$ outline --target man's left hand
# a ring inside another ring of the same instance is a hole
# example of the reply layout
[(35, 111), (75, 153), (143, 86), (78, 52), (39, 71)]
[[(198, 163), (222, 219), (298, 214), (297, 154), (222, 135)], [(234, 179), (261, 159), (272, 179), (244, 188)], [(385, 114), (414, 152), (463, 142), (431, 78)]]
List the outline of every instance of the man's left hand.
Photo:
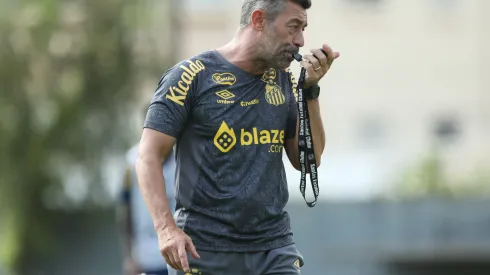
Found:
[(323, 76), (328, 72), (332, 65), (335, 59), (339, 58), (339, 52), (334, 52), (329, 45), (324, 44), (322, 48), (327, 54), (327, 56), (319, 49), (311, 49), (311, 55), (307, 54), (303, 56), (303, 60), (299, 63), (306, 69), (306, 73), (304, 85), (304, 88), (307, 88), (318, 83)]

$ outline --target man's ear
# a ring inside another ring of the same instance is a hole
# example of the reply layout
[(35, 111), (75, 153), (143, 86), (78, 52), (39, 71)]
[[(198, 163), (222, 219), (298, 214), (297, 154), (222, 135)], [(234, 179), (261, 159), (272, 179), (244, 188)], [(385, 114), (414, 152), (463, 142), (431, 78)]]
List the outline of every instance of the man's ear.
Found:
[(263, 30), (266, 23), (265, 20), (265, 15), (263, 11), (261, 10), (256, 10), (252, 13), (251, 18), (251, 24), (252, 28), (256, 30), (261, 31)]

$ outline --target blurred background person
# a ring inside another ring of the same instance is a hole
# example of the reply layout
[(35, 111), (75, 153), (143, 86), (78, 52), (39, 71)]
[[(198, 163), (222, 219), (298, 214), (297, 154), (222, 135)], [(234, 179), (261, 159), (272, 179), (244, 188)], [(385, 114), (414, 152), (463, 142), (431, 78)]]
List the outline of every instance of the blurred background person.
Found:
[[(135, 172), (135, 165), (138, 155), (138, 144), (136, 144), (126, 153), (126, 167), (120, 193), (120, 201), (118, 211), (118, 223), (123, 235), (122, 245), (123, 251), (123, 267), (125, 275), (133, 275), (144, 273), (147, 275), (168, 275), (167, 266), (160, 252), (158, 245), (158, 240), (154, 226), (150, 215), (141, 195)], [(163, 165), (163, 173), (165, 180), (166, 192), (172, 213), (175, 209), (175, 186), (174, 182), (176, 165), (173, 150)], [(146, 115), (146, 107), (144, 110)]]

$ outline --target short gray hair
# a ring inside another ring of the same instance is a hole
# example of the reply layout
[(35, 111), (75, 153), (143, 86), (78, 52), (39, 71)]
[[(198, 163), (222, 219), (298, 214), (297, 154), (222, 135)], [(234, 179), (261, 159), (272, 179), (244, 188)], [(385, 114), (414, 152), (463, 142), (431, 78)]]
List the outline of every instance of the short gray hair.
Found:
[(243, 28), (250, 24), (251, 16), (253, 12), (258, 9), (264, 10), (267, 19), (273, 20), (281, 13), (284, 8), (287, 1), (291, 1), (300, 5), (305, 9), (309, 9), (311, 6), (311, 0), (244, 0), (242, 5), (241, 12), (240, 24), (240, 28)]

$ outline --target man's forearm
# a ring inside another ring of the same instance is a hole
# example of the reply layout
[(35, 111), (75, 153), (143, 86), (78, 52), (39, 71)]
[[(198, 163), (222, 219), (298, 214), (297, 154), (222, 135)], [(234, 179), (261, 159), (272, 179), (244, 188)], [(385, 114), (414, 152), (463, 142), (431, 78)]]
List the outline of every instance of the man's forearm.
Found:
[(319, 103), (319, 99), (317, 98), (312, 100), (307, 100), (308, 108), (310, 119), (311, 133), (313, 141), (314, 149), (316, 160), (316, 164), (319, 165), (321, 160), (321, 156), (324, 150), (325, 146), (325, 133), (321, 116), (320, 108)]
[(138, 181), (143, 198), (152, 217), (156, 231), (170, 227), (176, 226), (175, 221), (174, 221), (167, 197), (164, 179), (162, 172), (162, 162), (158, 159), (144, 156), (138, 158), (136, 166)]
[[(307, 100), (309, 116), (310, 116), (311, 136), (312, 136), (317, 167), (321, 162), (321, 156), (325, 147), (325, 134), (323, 124), (321, 117), (318, 98), (313, 100)], [(296, 129), (296, 134), (294, 138), (287, 143), (287, 150), (288, 156), (292, 164), (295, 169), (300, 170), (299, 153), (298, 143), (299, 139), (299, 114), (297, 118)], [(307, 173), (309, 170), (307, 166)]]

